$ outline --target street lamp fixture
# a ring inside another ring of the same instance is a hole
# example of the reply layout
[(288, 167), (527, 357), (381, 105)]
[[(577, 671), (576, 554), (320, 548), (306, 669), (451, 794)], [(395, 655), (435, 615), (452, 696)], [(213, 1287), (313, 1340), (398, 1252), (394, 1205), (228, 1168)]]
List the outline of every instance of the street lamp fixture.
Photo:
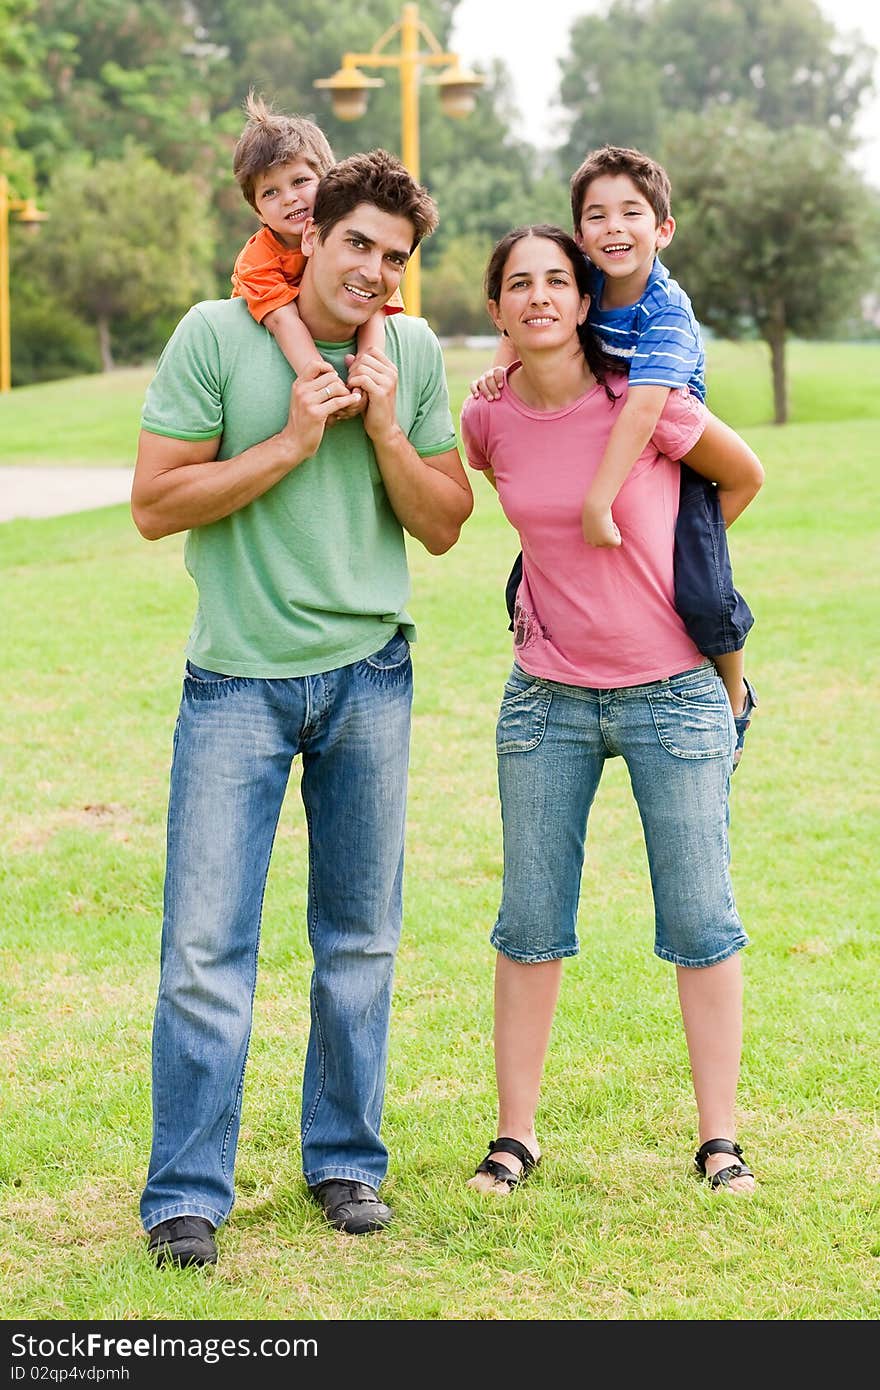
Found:
[(457, 58), (448, 69), (435, 77), (425, 78), (426, 85), (436, 85), (439, 89), (440, 102), (443, 113), (450, 117), (458, 119), (468, 117), (475, 108), (477, 92), (484, 79), (477, 74), (462, 68)]
[[(334, 114), (341, 120), (356, 120), (366, 113), (370, 88), (384, 86), (383, 79), (365, 76), (360, 67), (397, 67), (400, 71), (401, 115), (401, 160), (414, 179), (419, 180), (419, 136), (418, 113), (420, 67), (443, 67), (447, 71), (425, 79), (426, 85), (438, 86), (441, 106), (446, 115), (456, 118), (465, 117), (473, 111), (477, 93), (485, 80), (481, 75), (464, 70), (457, 54), (444, 51), (436, 38), (419, 18), (417, 4), (403, 4), (400, 19), (381, 36), (368, 53), (343, 53), (341, 67), (332, 77), (316, 80), (313, 86), (329, 90)], [(404, 278), (403, 292), (407, 313), (419, 315), (421, 310), (419, 249), (410, 258)], [(385, 52), (386, 44), (399, 35), (399, 52)], [(421, 48), (422, 39), (428, 45), (428, 52)]]
[(345, 121), (355, 120), (366, 114), (369, 88), (385, 86), (383, 79), (369, 78), (355, 66), (339, 69), (331, 78), (314, 81), (314, 86), (330, 89), (333, 113), (339, 119)]
[(10, 197), (7, 177), (0, 174), (0, 394), (11, 391), (11, 350), (9, 272), (9, 217), (34, 228), (48, 218), (49, 214), (37, 208), (32, 198), (20, 199)]

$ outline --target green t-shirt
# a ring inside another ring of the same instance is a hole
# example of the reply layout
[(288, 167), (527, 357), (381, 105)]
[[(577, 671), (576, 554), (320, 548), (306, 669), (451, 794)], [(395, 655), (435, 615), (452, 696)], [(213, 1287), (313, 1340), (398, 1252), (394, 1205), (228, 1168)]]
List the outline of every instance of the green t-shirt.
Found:
[[(195, 664), (227, 674), (270, 678), (316, 674), (359, 660), (382, 647), (398, 624), (412, 641), (416, 635), (406, 608), (410, 586), (403, 529), (392, 511), (371, 443), (359, 417), (327, 429), (317, 453), (244, 508), (217, 522), (190, 530), (185, 541), (185, 563), (198, 589), (198, 606), (186, 650)], [(219, 458), (232, 457), (279, 432), (286, 423), (294, 373), (269, 332), (253, 320), (243, 298), (199, 303), (183, 318), (163, 351), (145, 398), (141, 424), (146, 431), (187, 441), (221, 437)], [(386, 353), (398, 368), (397, 417), (414, 448), (424, 458), (456, 447), (440, 343), (424, 320), (400, 314), (385, 317)], [(346, 379), (345, 354), (356, 350), (353, 340), (342, 344), (316, 343), (319, 352)]]

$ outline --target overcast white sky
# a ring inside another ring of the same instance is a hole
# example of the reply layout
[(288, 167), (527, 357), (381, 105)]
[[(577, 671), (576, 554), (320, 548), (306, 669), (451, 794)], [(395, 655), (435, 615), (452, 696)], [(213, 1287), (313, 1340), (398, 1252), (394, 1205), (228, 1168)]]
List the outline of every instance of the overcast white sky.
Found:
[[(572, 22), (581, 15), (606, 11), (602, 0), (502, 0), (460, 0), (451, 39), (452, 47), (466, 64), (485, 63), (496, 57), (503, 60), (511, 73), (522, 122), (518, 133), (540, 147), (553, 143), (554, 124), (560, 114), (552, 108), (559, 84), (558, 59), (568, 50), (568, 35)], [(840, 32), (857, 31), (880, 52), (880, 0), (819, 0), (820, 7)], [(868, 179), (880, 188), (880, 95), (869, 109), (864, 110), (856, 129), (863, 142), (857, 163)], [(880, 88), (880, 60), (878, 56), (877, 81)]]

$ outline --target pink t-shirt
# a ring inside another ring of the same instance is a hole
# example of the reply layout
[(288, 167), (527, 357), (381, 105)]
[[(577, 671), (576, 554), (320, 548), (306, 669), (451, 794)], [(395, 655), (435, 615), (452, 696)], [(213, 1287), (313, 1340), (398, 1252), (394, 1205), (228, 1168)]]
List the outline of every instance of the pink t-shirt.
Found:
[(499, 401), (467, 398), (461, 415), (462, 436), (469, 464), (476, 469), (492, 468), (503, 511), (520, 535), (524, 566), (513, 623), (516, 662), (530, 674), (578, 686), (612, 688), (647, 683), (698, 666), (704, 659), (688, 635), (673, 603), (673, 552), (681, 473), (674, 461), (689, 452), (704, 430), (708, 411), (688, 390), (672, 390), (652, 440), (635, 463), (612, 506), (623, 541), (619, 549), (587, 546), (581, 533), (581, 506), (627, 392), (627, 376), (610, 376), (607, 382), (618, 398), (612, 402), (599, 384), (562, 410), (542, 411), (531, 408), (515, 394), (516, 363)]

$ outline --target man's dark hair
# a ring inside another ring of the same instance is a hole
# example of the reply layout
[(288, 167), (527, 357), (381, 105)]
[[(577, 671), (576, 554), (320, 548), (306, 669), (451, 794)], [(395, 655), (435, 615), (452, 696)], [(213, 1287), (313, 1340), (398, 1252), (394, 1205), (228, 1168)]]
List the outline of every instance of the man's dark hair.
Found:
[(318, 187), (313, 213), (318, 238), (323, 241), (334, 226), (360, 204), (371, 204), (386, 213), (407, 219), (412, 223), (414, 235), (411, 250), (435, 230), (438, 222), (437, 206), (425, 188), (416, 183), (404, 165), (393, 155), (381, 148), (369, 152), (351, 155), (335, 164), (322, 178)]
[(250, 90), (245, 103), (248, 120), (236, 145), (233, 156), (233, 171), (246, 200), (256, 211), (255, 184), (258, 177), (274, 167), (299, 159), (304, 160), (319, 178), (333, 165), (334, 155), (326, 137), (316, 124), (304, 117), (276, 113)]
[[(577, 288), (582, 297), (590, 294), (591, 274), (586, 258), (571, 235), (554, 224), (532, 224), (513, 229), (498, 241), (491, 254), (485, 277), (485, 291), (487, 299), (499, 304), (506, 264), (513, 249), (522, 240), (529, 237), (546, 239), (555, 243), (570, 264)], [(621, 366), (607, 357), (590, 328), (584, 323), (578, 327), (578, 336), (587, 364), (596, 380), (604, 389), (609, 399), (616, 400), (616, 395), (607, 384), (606, 373), (620, 373)]]
[(591, 152), (571, 177), (570, 184), (571, 207), (574, 230), (579, 231), (587, 188), (597, 178), (607, 175), (627, 175), (652, 208), (658, 225), (670, 216), (670, 180), (664, 168), (655, 160), (635, 149), (606, 145)]

